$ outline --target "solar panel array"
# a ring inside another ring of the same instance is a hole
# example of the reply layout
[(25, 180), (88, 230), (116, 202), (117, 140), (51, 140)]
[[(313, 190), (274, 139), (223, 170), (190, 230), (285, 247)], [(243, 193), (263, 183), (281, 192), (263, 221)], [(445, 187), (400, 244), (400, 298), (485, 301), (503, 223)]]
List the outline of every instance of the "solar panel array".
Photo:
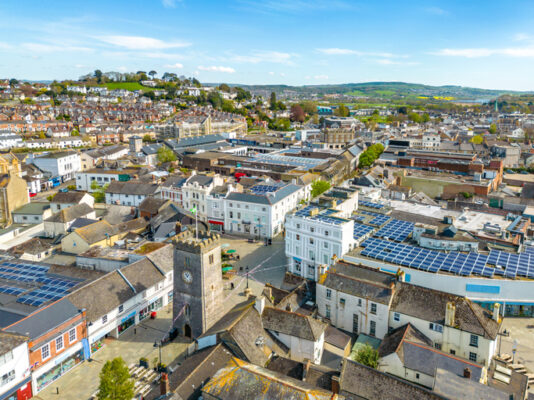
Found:
[(380, 209), (384, 208), (384, 205), (377, 203), (370, 202), (368, 201), (360, 200), (358, 201), (359, 205), (364, 206), (369, 208)]
[(530, 246), (525, 246), (524, 249), (524, 253), (530, 254), (534, 254), (534, 247)]
[(296, 212), (294, 216), (308, 217), (314, 220), (318, 220), (323, 222), (332, 224), (339, 225), (348, 221), (345, 219), (332, 216), (333, 214), (337, 213), (337, 210), (330, 209), (326, 209), (313, 216), (310, 216), (310, 212), (314, 209), (318, 208), (315, 206), (307, 206), (302, 209)]
[(256, 194), (264, 194), (266, 193), (275, 192), (283, 186), (280, 185), (256, 185), (250, 188), (250, 190)]
[(0, 292), (17, 296), (19, 296), (16, 301), (20, 303), (35, 306), (39, 306), (44, 303), (61, 299), (71, 288), (79, 284), (79, 281), (63, 277), (47, 274), (49, 268), (44, 266), (11, 262), (4, 262), (0, 264), (0, 278), (13, 281), (37, 284), (42, 285), (28, 292), (29, 289), (24, 289), (12, 286), (4, 285), (0, 285)]
[(354, 226), (353, 235), (354, 239), (358, 240), (371, 232), (372, 232), (376, 229), (373, 227), (368, 225), (355, 223)]
[(9, 286), (7, 285), (0, 285), (0, 293), (3, 293), (12, 295), (17, 296), (23, 293), (28, 290), (26, 290), (21, 288)]
[(381, 237), (390, 239), (395, 241), (400, 242), (404, 241), (413, 231), (414, 223), (407, 221), (393, 219), (389, 222), (378, 231), (375, 234), (376, 237)]
[(389, 241), (375, 238), (368, 238), (361, 245), (365, 249), (361, 251), (361, 255), (404, 266), (430, 272), (447, 272), (465, 276), (476, 275), (490, 278), (495, 275), (510, 278), (518, 276), (534, 279), (534, 254), (514, 254), (493, 250), (489, 254), (451, 252), (447, 253)]

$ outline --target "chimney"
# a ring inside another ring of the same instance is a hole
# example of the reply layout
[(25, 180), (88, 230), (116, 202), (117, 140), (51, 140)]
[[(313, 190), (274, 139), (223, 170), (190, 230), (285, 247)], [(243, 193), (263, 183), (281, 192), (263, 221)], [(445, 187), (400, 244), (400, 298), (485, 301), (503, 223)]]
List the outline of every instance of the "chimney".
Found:
[(463, 374), (464, 378), (469, 379), (471, 379), (471, 371), (470, 369), (466, 367), (463, 372)]
[(169, 386), (169, 382), (167, 373), (163, 373), (161, 374), (160, 385), (160, 395), (165, 395), (170, 392)]
[(309, 370), (311, 362), (309, 359), (305, 358), (304, 357), (303, 364), (303, 368), (302, 381), (306, 381), (306, 380)]
[(500, 311), (500, 303), (495, 303), (494, 305), (492, 317), (493, 319), (494, 320), (498, 322), (499, 321)]
[(262, 294), (262, 296), (257, 297), (255, 301), (254, 308), (258, 311), (260, 315), (262, 314), (265, 307), (265, 298)]
[(339, 394), (340, 388), (339, 376), (335, 375), (331, 377), (331, 390), (335, 395)]
[(447, 302), (446, 308), (445, 319), (445, 325), (450, 326), (454, 326), (455, 324), (455, 305), (451, 302)]
[(267, 285), (264, 289), (264, 292), (268, 299), (272, 302), (272, 288), (268, 286)]

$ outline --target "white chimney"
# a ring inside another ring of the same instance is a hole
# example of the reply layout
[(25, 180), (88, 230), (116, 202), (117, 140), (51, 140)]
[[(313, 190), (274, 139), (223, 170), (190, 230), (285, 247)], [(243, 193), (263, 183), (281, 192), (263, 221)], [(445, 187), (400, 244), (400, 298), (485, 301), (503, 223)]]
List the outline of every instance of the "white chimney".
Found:
[(262, 295), (256, 298), (254, 308), (258, 311), (260, 315), (262, 314), (265, 307), (265, 297)]
[(494, 305), (492, 318), (496, 321), (498, 322), (499, 321), (500, 311), (500, 307), (501, 307), (500, 303), (495, 303)]

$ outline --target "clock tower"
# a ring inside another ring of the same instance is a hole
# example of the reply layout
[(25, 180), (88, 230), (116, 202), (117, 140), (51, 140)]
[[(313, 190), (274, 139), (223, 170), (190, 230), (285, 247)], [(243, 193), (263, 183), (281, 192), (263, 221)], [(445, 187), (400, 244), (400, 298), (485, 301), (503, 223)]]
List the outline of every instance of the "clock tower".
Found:
[(177, 328), (180, 334), (194, 339), (200, 336), (212, 326), (217, 320), (223, 316), (223, 287), (221, 263), (221, 252), (220, 235), (200, 230), (196, 236), (195, 231), (185, 231), (175, 236), (173, 240), (174, 244), (174, 274), (173, 313), (173, 327)]

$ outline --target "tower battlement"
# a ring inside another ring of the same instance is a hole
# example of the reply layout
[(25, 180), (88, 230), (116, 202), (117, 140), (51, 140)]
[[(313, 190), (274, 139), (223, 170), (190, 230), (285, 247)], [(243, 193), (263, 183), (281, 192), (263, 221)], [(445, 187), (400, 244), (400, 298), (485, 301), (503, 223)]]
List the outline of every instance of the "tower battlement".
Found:
[(197, 253), (199, 254), (211, 250), (220, 245), (220, 241), (221, 237), (220, 234), (198, 230), (198, 238), (197, 240), (196, 230), (192, 230), (184, 231), (173, 237), (173, 242), (176, 249), (192, 253)]

